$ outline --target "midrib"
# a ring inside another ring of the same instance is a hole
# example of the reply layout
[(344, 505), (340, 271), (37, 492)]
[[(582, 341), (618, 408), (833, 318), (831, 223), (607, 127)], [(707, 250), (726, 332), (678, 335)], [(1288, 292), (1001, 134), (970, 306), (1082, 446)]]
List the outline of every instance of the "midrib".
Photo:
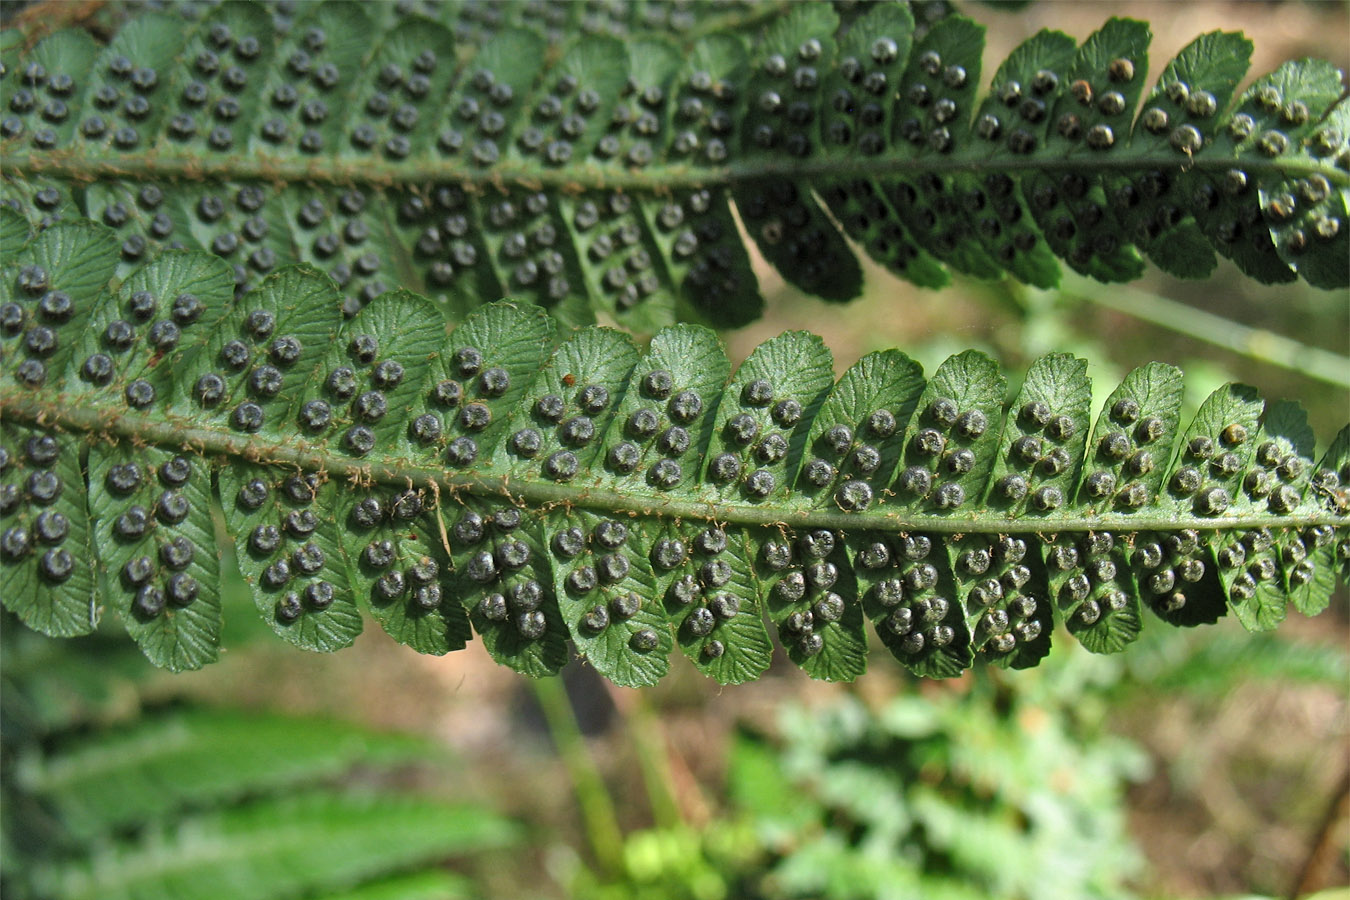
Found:
[(1333, 185), (1350, 188), (1350, 174), (1331, 163), (1304, 157), (1281, 159), (1236, 158), (1120, 155), (1099, 158), (1065, 157), (1050, 159), (1003, 157), (844, 158), (822, 154), (804, 161), (779, 157), (748, 158), (720, 168), (656, 164), (639, 170), (593, 165), (545, 167), (528, 160), (507, 160), (486, 168), (467, 166), (456, 160), (424, 158), (392, 162), (377, 158), (272, 156), (250, 152), (248, 156), (136, 154), (88, 157), (68, 150), (41, 154), (4, 153), (6, 175), (45, 176), (84, 183), (105, 179), (212, 181), (265, 181), (348, 185), (362, 183), (383, 187), (448, 183), (497, 188), (511, 184), (529, 185), (531, 189), (554, 188), (567, 193), (609, 189), (652, 191), (739, 184), (771, 176), (806, 181), (963, 173), (980, 175), (999, 172), (1096, 173), (1195, 170), (1217, 172), (1240, 169), (1251, 175), (1297, 177), (1320, 173)]
[(282, 442), (200, 426), (188, 420), (93, 408), (56, 392), (11, 390), (0, 397), (0, 417), (90, 435), (125, 439), (205, 456), (295, 467), (367, 484), (376, 483), (401, 488), (418, 487), (453, 496), (460, 494), (505, 498), (534, 507), (557, 505), (667, 519), (709, 521), (727, 524), (899, 533), (903, 532), (1017, 534), (1051, 534), (1092, 531), (1130, 532), (1152, 530), (1307, 527), (1348, 523), (1329, 511), (1298, 515), (1246, 515), (1205, 518), (1146, 511), (1139, 514), (1109, 513), (1071, 517), (1010, 519), (992, 515), (981, 518), (957, 515), (937, 516), (879, 506), (869, 511), (848, 513), (827, 509), (806, 509), (789, 505), (753, 505), (701, 496), (657, 497), (590, 485), (529, 480), (505, 474), (462, 474), (396, 461), (349, 457), (303, 443)]

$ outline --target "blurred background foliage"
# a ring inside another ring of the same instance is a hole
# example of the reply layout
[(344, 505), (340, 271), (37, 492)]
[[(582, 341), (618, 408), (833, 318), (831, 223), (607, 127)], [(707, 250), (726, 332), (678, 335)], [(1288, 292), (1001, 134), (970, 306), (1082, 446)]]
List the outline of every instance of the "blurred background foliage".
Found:
[[(558, 681), (535, 684), (494, 666), (479, 646), (439, 659), (409, 653), (373, 632), (336, 657), (305, 656), (268, 639), (227, 560), (225, 661), (202, 672), (174, 677), (151, 670), (132, 646), (109, 634), (58, 643), (0, 621), (1, 896), (8, 897), (335, 897), (372, 900), (465, 897), (721, 900), (733, 898), (1027, 898), (1130, 898), (1350, 896), (1350, 834), (1346, 798), (1350, 633), (1344, 596), (1316, 619), (1291, 618), (1275, 633), (1248, 636), (1231, 622), (1194, 630), (1153, 627), (1121, 657), (1094, 657), (1069, 639), (1038, 669), (1012, 673), (978, 670), (952, 682), (917, 682), (881, 651), (858, 685), (815, 684), (785, 664), (754, 684), (722, 690), (680, 661), (662, 685), (642, 693), (612, 687), (577, 663)], [(1304, 286), (1262, 288), (1224, 262), (1210, 279), (1186, 283), (1154, 272), (1129, 293), (1074, 279), (1055, 292), (965, 281), (941, 293), (924, 292), (869, 269), (866, 296), (844, 308), (797, 295), (760, 264), (769, 313), (760, 324), (726, 336), (733, 360), (776, 332), (802, 327), (823, 334), (840, 371), (871, 350), (899, 346), (931, 370), (951, 351), (980, 346), (1014, 370), (1051, 349), (1085, 356), (1096, 385), (1111, 386), (1132, 367), (1155, 358), (1185, 367), (1191, 406), (1229, 379), (1305, 403), (1319, 436), (1332, 435), (1350, 412), (1350, 297)], [(1258, 37), (1254, 73), (1309, 54), (1350, 66), (1350, 3), (1068, 3), (973, 4), (968, 11), (989, 26), (990, 60), (1044, 26), (1083, 37), (1113, 13), (1151, 21), (1154, 68), (1202, 30), (1240, 28)], [(1329, 353), (1330, 375), (1311, 372), (1308, 353), (1272, 363), (1272, 334)], [(1196, 332), (1195, 311), (1240, 327), (1237, 336)]]
[(335, 657), (301, 656), (243, 628), (228, 659), (209, 673), (177, 677), (151, 670), (120, 634), (56, 642), (3, 622), (4, 681), (0, 691), (0, 779), (4, 825), (0, 894), (8, 898), (384, 898), (520, 897), (661, 900), (932, 898), (936, 900), (1288, 896), (1319, 839), (1330, 847), (1308, 883), (1324, 886), (1346, 882), (1345, 821), (1325, 820), (1343, 760), (1348, 653), (1322, 629), (1344, 625), (1333, 613), (1258, 637), (1224, 626), (1192, 631), (1152, 628), (1130, 654), (1103, 658), (1069, 645), (1032, 671), (1008, 673), (983, 668), (952, 682), (922, 682), (878, 654), (866, 683), (851, 686), (810, 683), (791, 665), (776, 667), (761, 683), (716, 693), (688, 664), (651, 692), (620, 690), (577, 664), (562, 679), (531, 683), (480, 658), (455, 672), (375, 637)]

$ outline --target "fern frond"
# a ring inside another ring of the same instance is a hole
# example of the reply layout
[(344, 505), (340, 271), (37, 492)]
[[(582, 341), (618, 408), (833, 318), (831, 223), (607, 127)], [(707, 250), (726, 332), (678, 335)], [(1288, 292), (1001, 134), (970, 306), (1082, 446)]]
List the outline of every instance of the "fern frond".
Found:
[[(43, 735), (15, 735), (6, 709), (6, 897), (265, 898), (312, 896), (381, 899), (468, 896), (467, 880), (439, 870), (446, 857), (487, 852), (516, 842), (516, 825), (483, 807), (426, 797), (414, 798), (371, 785), (368, 771), (389, 775), (411, 764), (446, 760), (444, 749), (421, 737), (379, 733), (335, 721), (189, 706), (155, 712), (116, 727), (84, 720), (81, 727)], [(20, 692), (36, 687), (25, 674), (8, 673)]]
[[(309, 262), (335, 277), (348, 315), (395, 286), (430, 296), (457, 318), (489, 297), (543, 304), (565, 324), (588, 323), (603, 314), (642, 332), (688, 318), (725, 326), (749, 322), (762, 307), (732, 208), (765, 256), (795, 285), (833, 301), (857, 295), (862, 275), (850, 239), (897, 274), (924, 286), (941, 286), (952, 272), (1052, 286), (1061, 263), (1106, 282), (1135, 279), (1148, 259), (1171, 274), (1201, 278), (1222, 254), (1259, 281), (1345, 287), (1350, 276), (1350, 125), (1340, 72), (1315, 59), (1288, 63), (1236, 95), (1252, 46), (1241, 34), (1216, 31), (1197, 38), (1146, 88), (1148, 29), (1142, 22), (1114, 18), (1081, 45), (1062, 33), (1042, 31), (1009, 55), (981, 94), (983, 27), (961, 16), (943, 17), (920, 35), (907, 5), (877, 3), (842, 17), (828, 4), (773, 4), (746, 10), (710, 5), (678, 28), (662, 6), (632, 4), (626, 40), (598, 32), (550, 45), (589, 13), (565, 3), (558, 25), (526, 15), (535, 5), (446, 5), (447, 23), (397, 15), (390, 4), (306, 3), (281, 29), (262, 6), (227, 2), (197, 21), (141, 11), (103, 47), (82, 30), (60, 30), (29, 47), (16, 29), (0, 36), (4, 199), (35, 227), (78, 215), (118, 228), (124, 274), (158, 248), (182, 246), (214, 252), (229, 260), (241, 291), (288, 262)], [(632, 28), (651, 9), (658, 29)]]
[(55, 753), (24, 755), (17, 772), (18, 789), (41, 799), (75, 839), (83, 842), (128, 826), (169, 819), (187, 810), (216, 808), (254, 795), (313, 787), (360, 764), (392, 766), (425, 760), (436, 752), (428, 741), (403, 736), (378, 734), (333, 721), (200, 708), (151, 717), (121, 729), (107, 729), (76, 740)]
[(470, 813), (427, 800), (399, 797), (366, 797), (324, 793), (310, 793), (284, 798), (269, 798), (217, 813), (185, 818), (170, 832), (147, 835), (135, 844), (118, 844), (104, 853), (36, 873), (33, 880), (46, 895), (76, 900), (123, 900), (191, 896), (211, 900), (231, 900), (238, 897), (285, 898), (303, 890), (334, 891), (391, 870), (428, 863), (454, 853), (482, 851), (505, 843), (512, 831), (504, 823), (485, 819), (481, 809)]
[(817, 336), (793, 331), (762, 344), (733, 372), (715, 335), (699, 326), (671, 326), (641, 349), (622, 333), (592, 325), (562, 335), (539, 308), (491, 303), (452, 330), (432, 302), (393, 291), (346, 320), (338, 287), (308, 266), (283, 268), (236, 301), (226, 263), (203, 253), (170, 250), (118, 281), (116, 239), (101, 225), (64, 221), (37, 234), (0, 272), (0, 430), (0, 589), (5, 605), (35, 629), (58, 636), (89, 631), (111, 607), (153, 662), (174, 669), (196, 668), (216, 657), (221, 615), (211, 497), (218, 497), (258, 610), (285, 640), (325, 651), (351, 644), (367, 610), (396, 639), (429, 654), (459, 649), (476, 632), (496, 659), (532, 676), (557, 673), (574, 647), (618, 684), (650, 684), (663, 676), (676, 643), (702, 671), (724, 683), (751, 680), (767, 667), (773, 648), (765, 617), (793, 660), (814, 677), (851, 680), (864, 669), (869, 618), (883, 644), (916, 673), (953, 676), (978, 658), (1002, 665), (1033, 666), (1060, 621), (1093, 651), (1119, 651), (1139, 633), (1145, 608), (1174, 625), (1214, 621), (1230, 609), (1251, 630), (1274, 627), (1290, 603), (1307, 615), (1324, 608), (1349, 559), (1350, 427), (1314, 465), (1313, 437), (1299, 406), (1263, 403), (1251, 388), (1233, 384), (1216, 391), (1182, 430), (1180, 371), (1156, 362), (1130, 373), (1092, 424), (1085, 362), (1057, 353), (1035, 361), (1010, 409), (998, 365), (975, 350), (952, 356), (929, 378), (898, 350), (867, 355), (835, 383), (830, 354)]

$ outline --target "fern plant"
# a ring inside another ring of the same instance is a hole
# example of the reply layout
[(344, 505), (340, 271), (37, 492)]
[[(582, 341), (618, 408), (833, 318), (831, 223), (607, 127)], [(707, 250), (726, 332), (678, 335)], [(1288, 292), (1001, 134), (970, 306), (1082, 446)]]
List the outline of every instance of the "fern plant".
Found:
[(480, 807), (361, 789), (344, 789), (328, 784), (361, 763), (388, 772), (436, 752), (428, 742), (377, 734), (330, 722), (198, 708), (149, 715), (133, 724), (66, 739), (55, 753), (40, 754), (37, 748), (21, 748), (16, 788), (24, 811), (8, 824), (17, 835), (33, 824), (40, 807), (50, 816), (45, 825), (58, 836), (48, 847), (27, 847), (21, 876), (11, 880), (23, 897), (126, 897), (283, 897), (318, 892), (335, 897), (384, 891), (391, 897), (466, 896), (464, 882), (430, 867), (447, 855), (485, 853), (518, 838), (513, 824)]
[(1350, 275), (1350, 229), (1346, 228), (1350, 130), (1340, 73), (1316, 59), (1288, 63), (1236, 96), (1252, 47), (1241, 34), (1217, 31), (1196, 38), (1146, 87), (1150, 35), (1145, 23), (1115, 18), (1080, 45), (1062, 33), (1043, 30), (1003, 60), (981, 93), (983, 27), (953, 14), (919, 30), (907, 4), (623, 4), (608, 13), (566, 2), (493, 4), (222, 4), (206, 12), (185, 3), (167, 15), (137, 9), (105, 45), (78, 28), (45, 35), (8, 29), (0, 46), (4, 200), (35, 226), (78, 215), (119, 229), (122, 276), (162, 247), (195, 247), (229, 258), (240, 291), (289, 262), (310, 262), (335, 277), (348, 315), (391, 287), (433, 296), (457, 317), (489, 297), (539, 303), (568, 325), (609, 317), (640, 332), (690, 318), (734, 326), (758, 316), (762, 303), (732, 215), (733, 205), (760, 251), (791, 283), (827, 299), (843, 301), (859, 293), (862, 273), (847, 237), (899, 276), (936, 288), (953, 272), (1052, 286), (1063, 262), (1104, 282), (1134, 279), (1148, 260), (1171, 274), (1202, 278), (1222, 254), (1255, 279), (1344, 288)]
[(1044, 657), (1057, 621), (1093, 650), (1118, 651), (1137, 635), (1145, 607), (1175, 625), (1212, 621), (1230, 610), (1253, 630), (1275, 626), (1291, 601), (1304, 614), (1322, 610), (1349, 559), (1350, 426), (1314, 464), (1313, 437), (1297, 404), (1265, 405), (1252, 389), (1232, 384), (1212, 394), (1184, 430), (1179, 420), (1181, 373), (1157, 362), (1130, 373), (1092, 423), (1085, 362), (1056, 353), (1034, 362), (1009, 410), (1004, 378), (993, 361), (974, 350), (953, 356), (928, 379), (898, 350), (867, 355), (835, 384), (830, 355), (819, 338), (797, 331), (763, 343), (733, 374), (715, 335), (698, 325), (662, 329), (643, 350), (621, 332), (590, 325), (562, 335), (539, 308), (490, 303), (448, 330), (436, 306), (407, 292), (389, 292), (346, 320), (338, 286), (307, 266), (287, 267), (236, 299), (228, 263), (197, 251), (168, 251), (119, 280), (116, 235), (95, 223), (58, 223), (31, 237), (0, 275), (3, 359), (0, 567), (5, 604), (30, 625), (53, 636), (88, 632), (111, 606), (152, 661), (174, 669), (196, 668), (216, 657), (221, 615), (212, 497), (218, 498), (258, 608), (279, 635), (301, 647), (329, 651), (352, 643), (367, 609), (394, 638), (430, 654), (460, 649), (475, 631), (495, 658), (533, 676), (558, 672), (574, 647), (617, 684), (644, 685), (661, 678), (676, 643), (708, 676), (734, 684), (765, 670), (772, 650), (766, 615), (791, 658), (816, 678), (853, 679), (864, 669), (868, 618), (883, 644), (917, 674), (954, 676), (977, 658), (1022, 668)]
[[(150, 713), (116, 726), (76, 720), (83, 734), (67, 728), (25, 734), (24, 707), (43, 686), (21, 676), (7, 681), (4, 786), (5, 893), (16, 898), (248, 897), (265, 898), (312, 896), (414, 900), (472, 895), (467, 879), (434, 867), (439, 860), (456, 855), (485, 854), (519, 839), (516, 825), (480, 806), (405, 795), (352, 776), (357, 764), (384, 775), (436, 757), (444, 752), (426, 740), (378, 733), (330, 721), (190, 706)], [(79, 663), (59, 658), (42, 661), (46, 681), (78, 673)], [(10, 643), (22, 669), (25, 653)], [(338, 778), (358, 782), (339, 787)]]
[(1147, 61), (1144, 25), (1115, 19), (1078, 49), (1063, 35), (1042, 32), (1008, 58), (977, 107), (981, 30), (963, 17), (943, 17), (920, 37), (906, 5), (705, 7), (627, 40), (588, 34), (555, 48), (523, 4), (488, 22), (477, 6), (447, 6), (455, 30), (384, 5), (311, 4), (297, 12), (230, 2), (197, 19), (136, 11), (104, 47), (82, 30), (4, 34), (0, 319), (0, 573), (4, 603), (32, 627), (57, 637), (89, 632), (110, 607), (156, 665), (191, 670), (216, 658), (221, 620), (213, 501), (219, 500), (259, 611), (281, 637), (315, 651), (350, 645), (368, 612), (396, 639), (429, 654), (451, 652), (477, 634), (496, 659), (534, 676), (557, 672), (575, 648), (617, 684), (656, 682), (676, 646), (721, 683), (749, 681), (767, 668), (775, 636), (811, 676), (852, 680), (864, 669), (869, 618), (880, 641), (915, 673), (950, 677), (979, 659), (1022, 668), (1042, 659), (1058, 622), (1094, 651), (1118, 651), (1138, 634), (1145, 606), (1175, 625), (1235, 615), (1253, 630), (1323, 608), (1346, 565), (1350, 428), (1314, 463), (1313, 436), (1296, 404), (1265, 405), (1249, 387), (1223, 387), (1181, 428), (1179, 371), (1157, 362), (1130, 373), (1092, 423), (1085, 363), (1063, 354), (1037, 360), (1010, 406), (997, 364), (976, 351), (954, 355), (928, 379), (898, 350), (866, 356), (837, 383), (821, 340), (794, 332), (762, 344), (734, 373), (714, 334), (693, 324), (667, 326), (642, 349), (616, 330), (566, 327), (604, 313), (643, 330), (680, 316), (741, 323), (759, 308), (729, 202), (766, 255), (793, 282), (834, 300), (856, 294), (858, 266), (835, 223), (903, 275), (937, 285), (947, 270), (1053, 284), (1060, 257), (1103, 280), (1134, 277), (1144, 251), (1166, 269), (1204, 274), (1217, 247), (1256, 278), (1344, 285), (1346, 152), (1339, 75), (1316, 61), (1287, 65), (1229, 103), (1250, 46), (1238, 34), (1207, 34), (1169, 64), (1132, 130)]

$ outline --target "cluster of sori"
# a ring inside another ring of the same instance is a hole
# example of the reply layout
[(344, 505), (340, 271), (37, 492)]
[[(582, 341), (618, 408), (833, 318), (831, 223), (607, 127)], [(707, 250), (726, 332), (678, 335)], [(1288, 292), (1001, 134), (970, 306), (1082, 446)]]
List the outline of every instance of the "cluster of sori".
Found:
[[(32, 519), (31, 525), (9, 526), (0, 535), (0, 550), (8, 560), (19, 560), (34, 554), (39, 555), (38, 570), (43, 578), (57, 585), (69, 580), (75, 568), (75, 558), (65, 544), (71, 533), (71, 521), (64, 513), (51, 507), (64, 491), (65, 482), (55, 467), (62, 449), (50, 435), (32, 435), (25, 438), (21, 447), (11, 447), (9, 439), (0, 448), (0, 473), (22, 467), (28, 470), (23, 481), (7, 480), (0, 487), (0, 514), (13, 515), (28, 503), (41, 510)], [(139, 536), (150, 519), (142, 507), (136, 517), (128, 517), (121, 530)], [(22, 435), (17, 431), (5, 437), (17, 440)]]
[[(268, 561), (260, 581), (264, 587), (278, 590), (288, 587), (296, 576), (320, 576), (327, 558), (322, 547), (311, 539), (319, 525), (319, 515), (312, 506), (317, 493), (318, 479), (312, 475), (289, 475), (281, 485), (281, 494), (288, 507), (282, 516), (280, 526), (269, 523), (255, 526), (248, 533), (244, 548), (251, 557)], [(274, 502), (271, 485), (264, 479), (253, 477), (240, 486), (234, 498), (239, 509), (253, 513)], [(311, 609), (322, 610), (331, 605), (335, 592), (332, 582), (318, 578), (306, 585), (302, 592), (304, 600)], [(303, 607), (300, 592), (288, 590), (276, 601), (276, 615), (281, 621), (292, 622), (300, 617)], [(282, 552), (283, 544), (297, 544), (290, 553)]]
[(956, 509), (966, 502), (966, 491), (957, 480), (943, 480), (941, 475), (960, 476), (970, 473), (976, 464), (975, 454), (961, 444), (974, 442), (988, 431), (989, 425), (988, 415), (977, 408), (962, 411), (952, 398), (940, 397), (928, 404), (924, 412), (927, 425), (916, 432), (910, 442), (909, 452), (912, 457), (932, 459), (930, 463), (910, 466), (903, 470), (897, 483), (901, 491), (916, 497), (931, 497), (935, 505), (942, 509)]
[(152, 530), (158, 532), (158, 540), (149, 546), (157, 549), (157, 558), (147, 554), (133, 556), (121, 568), (121, 580), (136, 591), (132, 609), (140, 616), (151, 618), (163, 612), (166, 600), (180, 607), (188, 606), (198, 597), (198, 580), (188, 572), (197, 551), (192, 540), (172, 527), (185, 522), (192, 511), (192, 503), (184, 487), (199, 470), (185, 457), (177, 454), (150, 471), (135, 461), (112, 463), (107, 467), (104, 481), (111, 497), (149, 501), (129, 504), (111, 523), (114, 539), (131, 543), (139, 542)]

